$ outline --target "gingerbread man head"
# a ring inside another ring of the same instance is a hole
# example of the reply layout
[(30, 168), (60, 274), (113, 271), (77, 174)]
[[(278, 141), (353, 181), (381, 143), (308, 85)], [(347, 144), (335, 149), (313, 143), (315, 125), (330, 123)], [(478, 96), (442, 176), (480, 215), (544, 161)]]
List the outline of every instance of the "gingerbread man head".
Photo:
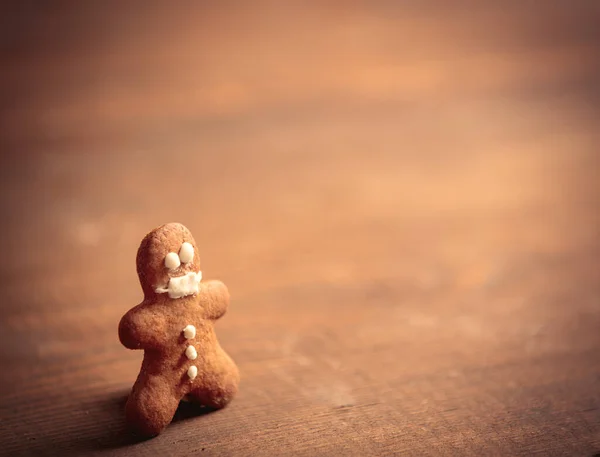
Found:
[(200, 267), (200, 262), (195, 241), (189, 230), (180, 223), (170, 223), (157, 228), (144, 237), (138, 250), (137, 257), (137, 270), (141, 285), (146, 299), (150, 299), (159, 294), (165, 294), (172, 299), (198, 294), (198, 286), (202, 278)]
[(235, 364), (218, 343), (212, 322), (225, 314), (229, 301), (229, 294), (225, 285), (218, 280), (201, 281), (200, 263), (195, 241), (187, 228), (177, 223), (170, 223), (151, 231), (142, 241), (137, 254), (137, 271), (144, 294), (144, 300), (125, 314), (119, 323), (119, 337), (122, 344), (129, 349), (144, 349), (144, 358), (141, 369), (126, 406), (127, 421), (139, 433), (150, 436), (160, 433), (170, 422), (181, 399), (186, 398), (201, 405), (213, 408), (221, 408), (228, 404), (236, 393), (240, 375)]

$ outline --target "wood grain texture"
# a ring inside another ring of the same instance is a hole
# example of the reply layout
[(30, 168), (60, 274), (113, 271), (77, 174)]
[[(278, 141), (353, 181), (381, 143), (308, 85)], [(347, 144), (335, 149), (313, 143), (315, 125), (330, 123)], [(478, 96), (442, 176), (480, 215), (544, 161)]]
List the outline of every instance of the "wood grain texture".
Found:
[[(600, 319), (598, 146), (600, 11), (595, 1), (521, 2), (439, 2), (218, 2), (218, 6), (198, 3), (120, 2), (18, 2), (1, 8), (2, 54), (0, 124), (2, 237), (0, 337), (0, 455), (548, 455), (591, 456), (600, 451)], [(223, 279), (233, 295), (229, 313), (216, 326), (221, 343), (239, 365), (243, 380), (238, 398), (225, 410), (197, 417), (183, 405), (175, 422), (157, 439), (137, 443), (125, 431), (122, 407), (140, 366), (141, 353), (123, 349), (116, 336), (119, 317), (142, 298), (135, 271), (135, 254), (142, 235), (168, 221), (180, 221), (191, 229), (198, 243), (205, 277)]]

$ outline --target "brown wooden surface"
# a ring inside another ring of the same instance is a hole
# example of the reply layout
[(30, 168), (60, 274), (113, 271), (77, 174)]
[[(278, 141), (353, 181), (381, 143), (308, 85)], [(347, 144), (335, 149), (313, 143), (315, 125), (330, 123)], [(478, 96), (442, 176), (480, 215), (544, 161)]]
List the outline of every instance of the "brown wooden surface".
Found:
[[(1, 206), (2, 215), (0, 453), (7, 455), (91, 454), (106, 455), (593, 455), (600, 452), (600, 321), (598, 149), (600, 14), (597, 1), (438, 2), (207, 3), (105, 2), (19, 2), (2, 7)], [(226, 410), (198, 417), (182, 408), (178, 420), (156, 439), (135, 443), (124, 430), (122, 405), (137, 373), (142, 353), (125, 350), (117, 340), (117, 320), (142, 297), (135, 271), (135, 252), (144, 233), (169, 220), (182, 222), (191, 229), (200, 245), (204, 276), (223, 279), (233, 295), (229, 313), (217, 325), (221, 342), (238, 363), (244, 378), (238, 398)]]

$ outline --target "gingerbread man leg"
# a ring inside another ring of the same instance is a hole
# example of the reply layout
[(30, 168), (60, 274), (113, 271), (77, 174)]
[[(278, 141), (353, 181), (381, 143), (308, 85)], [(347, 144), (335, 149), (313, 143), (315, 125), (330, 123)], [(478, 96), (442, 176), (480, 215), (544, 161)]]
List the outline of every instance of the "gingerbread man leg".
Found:
[(174, 394), (173, 382), (166, 377), (158, 376), (139, 378), (134, 385), (126, 405), (126, 415), (128, 423), (135, 425), (135, 431), (145, 436), (154, 436), (159, 434), (171, 421), (175, 413), (179, 403), (179, 399)]
[(218, 356), (214, 358), (219, 362), (211, 363), (206, 369), (202, 386), (191, 391), (189, 395), (192, 400), (210, 408), (220, 409), (226, 406), (233, 398), (237, 392), (240, 378), (238, 368), (229, 356), (219, 347)]

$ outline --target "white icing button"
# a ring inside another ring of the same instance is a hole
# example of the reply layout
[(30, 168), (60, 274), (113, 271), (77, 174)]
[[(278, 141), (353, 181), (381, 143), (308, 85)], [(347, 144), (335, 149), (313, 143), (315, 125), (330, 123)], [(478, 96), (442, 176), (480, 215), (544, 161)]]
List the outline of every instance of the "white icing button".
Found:
[(187, 325), (183, 330), (184, 337), (187, 339), (192, 339), (195, 337), (196, 333), (196, 328), (192, 325)]
[(179, 253), (179, 257), (181, 261), (182, 262), (186, 264), (192, 262), (194, 255), (194, 249), (191, 243), (187, 242), (183, 242), (181, 246)]
[(191, 360), (195, 360), (197, 357), (197, 352), (194, 346), (193, 345), (189, 345), (186, 350), (185, 353), (186, 357)]
[(188, 375), (191, 380), (194, 380), (197, 375), (198, 371), (197, 367), (192, 365), (193, 366), (190, 366), (187, 372)]
[(172, 270), (178, 268), (181, 264), (179, 256), (175, 253), (171, 252), (166, 255), (164, 263), (167, 268)]

